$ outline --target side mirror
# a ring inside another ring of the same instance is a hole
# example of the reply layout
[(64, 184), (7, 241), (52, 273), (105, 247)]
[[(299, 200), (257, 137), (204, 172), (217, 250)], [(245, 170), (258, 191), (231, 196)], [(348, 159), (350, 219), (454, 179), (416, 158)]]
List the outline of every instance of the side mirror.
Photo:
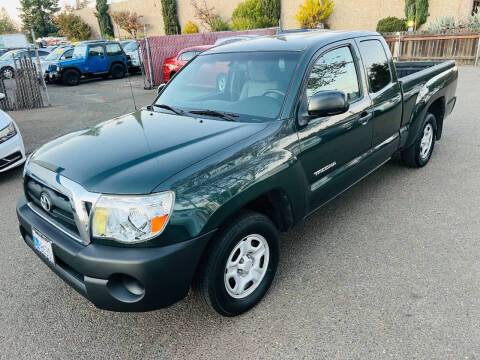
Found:
[(161, 92), (164, 88), (166, 85), (166, 83), (163, 83), (159, 85), (157, 89), (157, 95), (161, 93)]
[(5, 98), (5, 94), (4, 93), (0, 93), (0, 100), (3, 100)]
[(327, 90), (325, 91), (320, 91), (314, 94), (310, 99), (308, 105), (308, 112), (309, 116), (316, 117), (329, 116), (344, 113), (348, 110), (349, 106), (346, 94), (342, 91), (332, 90)]

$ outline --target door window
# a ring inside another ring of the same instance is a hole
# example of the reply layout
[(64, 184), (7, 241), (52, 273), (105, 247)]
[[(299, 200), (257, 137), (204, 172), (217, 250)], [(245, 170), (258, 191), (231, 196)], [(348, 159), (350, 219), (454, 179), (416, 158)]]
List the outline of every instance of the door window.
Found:
[(106, 50), (107, 56), (117, 56), (122, 55), (122, 50), (119, 44), (114, 43), (112, 44), (107, 44), (106, 46)]
[(352, 102), (360, 98), (359, 86), (356, 68), (350, 48), (345, 46), (330, 51), (320, 57), (315, 63), (312, 69), (307, 82), (306, 93), (308, 99), (317, 92), (327, 90), (339, 90), (344, 91), (347, 96), (348, 101)]
[(391, 75), (387, 56), (383, 47), (379, 40), (369, 40), (360, 42), (360, 50), (362, 58), (366, 68), (371, 92), (375, 93), (386, 87), (391, 81)]
[(89, 55), (90, 57), (95, 56), (99, 56), (104, 55), (104, 51), (103, 46), (99, 45), (101, 46), (91, 46), (89, 50)]

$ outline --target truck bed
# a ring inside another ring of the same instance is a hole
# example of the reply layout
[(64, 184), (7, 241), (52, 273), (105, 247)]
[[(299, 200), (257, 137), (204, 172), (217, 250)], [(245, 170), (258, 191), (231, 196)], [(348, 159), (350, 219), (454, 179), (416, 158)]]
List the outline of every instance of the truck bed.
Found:
[(404, 61), (400, 62), (395, 62), (395, 65), (398, 77), (401, 78), (405, 77), (414, 73), (419, 72), (428, 68), (444, 63), (444, 61), (440, 61), (418, 62), (411, 62)]

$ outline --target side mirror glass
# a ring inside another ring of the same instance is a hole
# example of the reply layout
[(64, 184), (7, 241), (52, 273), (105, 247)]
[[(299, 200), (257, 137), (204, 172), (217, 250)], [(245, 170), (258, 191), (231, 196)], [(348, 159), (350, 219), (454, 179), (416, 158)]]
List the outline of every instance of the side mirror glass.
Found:
[(3, 100), (5, 98), (5, 94), (4, 93), (0, 93), (0, 100)]
[(349, 104), (345, 92), (336, 90), (329, 90), (325, 91), (320, 91), (314, 94), (310, 99), (308, 105), (308, 115), (314, 117), (318, 117), (335, 115), (344, 113), (349, 109)]
[(163, 83), (159, 85), (157, 89), (157, 95), (160, 94), (163, 89), (166, 85), (166, 83)]

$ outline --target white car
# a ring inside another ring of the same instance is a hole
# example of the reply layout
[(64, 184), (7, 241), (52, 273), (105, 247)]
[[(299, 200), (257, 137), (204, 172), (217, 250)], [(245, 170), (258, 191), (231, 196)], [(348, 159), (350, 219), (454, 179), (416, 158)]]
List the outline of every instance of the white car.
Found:
[[(23, 164), (26, 160), (24, 144), (17, 125), (10, 116), (1, 110), (0, 111), (0, 173)], [(6, 96), (2, 93), (0, 93), (0, 101)]]

